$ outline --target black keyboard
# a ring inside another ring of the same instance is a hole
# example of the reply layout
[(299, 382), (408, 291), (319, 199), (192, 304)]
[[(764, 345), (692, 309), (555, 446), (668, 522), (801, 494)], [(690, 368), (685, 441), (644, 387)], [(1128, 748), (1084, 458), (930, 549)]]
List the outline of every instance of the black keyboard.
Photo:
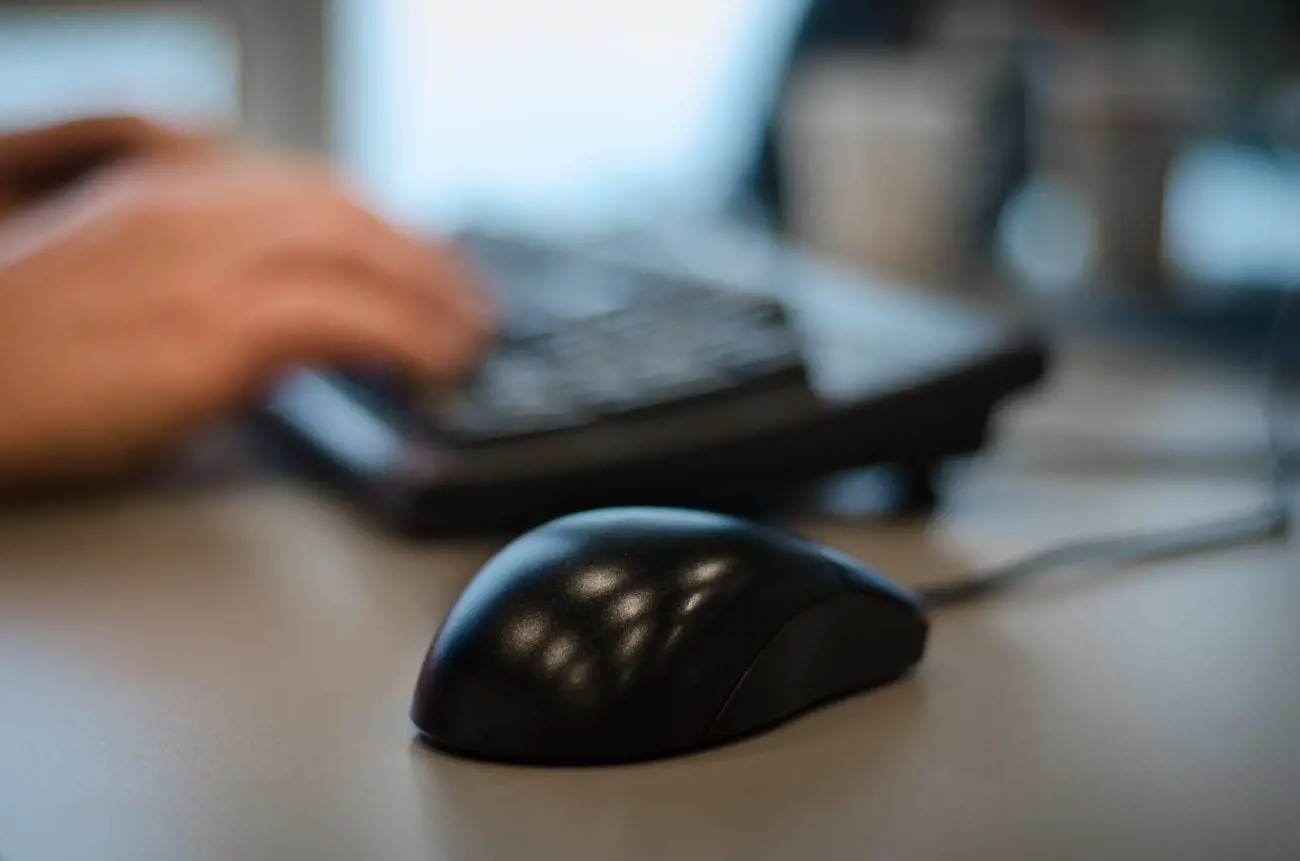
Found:
[(396, 379), (350, 376), (326, 369), (302, 369), (278, 385), (260, 413), (291, 459), (343, 489), (400, 531), (412, 535), (519, 530), (572, 511), (608, 505), (660, 504), (720, 507), (851, 468), (894, 464), (922, 480), (947, 459), (985, 446), (992, 414), (1003, 399), (1038, 382), (1046, 368), (1046, 349), (1035, 333), (995, 316), (928, 300), (839, 273), (781, 246), (765, 251), (776, 264), (745, 268), (757, 258), (742, 246), (684, 263), (650, 248), (611, 255), (603, 245), (566, 245), (524, 236), (478, 232), (460, 237), (478, 268), (494, 285), (505, 314), (500, 338), (473, 374), (453, 391), (420, 391)]
[(626, 266), (519, 239), (483, 235), (468, 237), (465, 243), (477, 268), (494, 286), (503, 310), (503, 327), (496, 345), (467, 380), (454, 391), (394, 391), (391, 385), (354, 378), (349, 382), (378, 409), (400, 412), (403, 420), (437, 440), (463, 445), (486, 445), (640, 416), (664, 408), (689, 409), (711, 399), (778, 387), (808, 387), (800, 339), (782, 303), (693, 280)]

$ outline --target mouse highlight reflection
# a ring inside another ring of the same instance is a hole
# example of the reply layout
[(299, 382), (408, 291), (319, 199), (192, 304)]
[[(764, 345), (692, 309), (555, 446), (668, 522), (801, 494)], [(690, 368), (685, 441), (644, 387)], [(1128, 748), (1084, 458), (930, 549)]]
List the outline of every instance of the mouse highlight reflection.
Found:
[(429, 649), (416, 688), (410, 716), (426, 744), (453, 754), (492, 761), (557, 765), (632, 762), (681, 754), (737, 740), (783, 723), (821, 704), (902, 678), (922, 659), (930, 625), (917, 598), (835, 551), (742, 520), (708, 512), (660, 508), (613, 508), (562, 517), (520, 536), (487, 562), (455, 604)]

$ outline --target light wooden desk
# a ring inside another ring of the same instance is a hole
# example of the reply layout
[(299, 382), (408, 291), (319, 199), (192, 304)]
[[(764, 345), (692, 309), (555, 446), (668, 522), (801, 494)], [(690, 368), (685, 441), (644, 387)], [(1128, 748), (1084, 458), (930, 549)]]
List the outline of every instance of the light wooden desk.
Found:
[[(1046, 583), (939, 617), (924, 670), (911, 681), (824, 710), (765, 737), (690, 759), (610, 770), (548, 771), (468, 764), (427, 752), (414, 743), (405, 715), (417, 668), (438, 623), (473, 571), (495, 548), (486, 542), (401, 545), (310, 489), (259, 479), (191, 494), (165, 493), (5, 514), (0, 522), (0, 857), (8, 861), (475, 859), (1154, 859), (1294, 859), (1300, 856), (1300, 567), (1295, 546), (1256, 546), (1183, 561)], [(1108, 349), (1076, 348), (1045, 393), (1005, 414), (1000, 444), (989, 458), (955, 472), (942, 516), (925, 529), (817, 516), (790, 525), (871, 562), (905, 584), (941, 577), (1088, 532), (1171, 524), (1254, 505), (1262, 496), (1248, 470), (1189, 475), (1132, 474), (1035, 458), (1032, 440), (1084, 432), (1213, 447), (1258, 441), (1256, 393), (1227, 372), (1198, 371)]]

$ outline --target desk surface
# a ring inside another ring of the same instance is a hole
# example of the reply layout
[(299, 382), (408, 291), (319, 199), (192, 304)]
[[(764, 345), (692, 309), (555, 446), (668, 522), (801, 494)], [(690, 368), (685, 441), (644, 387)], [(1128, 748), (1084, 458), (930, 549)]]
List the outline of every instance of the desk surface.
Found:
[[(1181, 561), (1039, 583), (994, 601), (942, 613), (922, 672), (901, 685), (832, 706), (761, 738), (687, 759), (615, 769), (553, 771), (470, 764), (430, 753), (413, 743), (405, 712), (417, 670), (434, 629), (493, 543), (401, 544), (313, 490), (262, 478), (199, 491), (153, 493), (0, 514), (0, 856), (4, 861), (192, 859), (505, 859), (1072, 858), (1300, 858), (1300, 582), (1295, 545), (1254, 546)], [(1136, 473), (1080, 453), (1079, 436), (1212, 448), (1248, 447), (1259, 439), (1257, 394), (1233, 375), (1106, 349), (1072, 348), (1051, 388), (1004, 415), (1000, 442), (989, 457), (954, 471), (942, 515), (929, 525), (884, 525), (839, 514), (792, 520), (789, 526), (858, 556), (908, 585), (996, 562), (1081, 533), (1174, 524), (1258, 504), (1260, 484), (1247, 467)], [(1042, 448), (1054, 436), (1076, 444)]]

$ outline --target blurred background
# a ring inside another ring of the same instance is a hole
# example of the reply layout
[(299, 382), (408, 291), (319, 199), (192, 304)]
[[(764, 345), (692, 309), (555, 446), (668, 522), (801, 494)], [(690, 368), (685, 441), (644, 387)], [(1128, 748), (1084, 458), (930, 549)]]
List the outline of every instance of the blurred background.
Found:
[(837, 261), (891, 280), (952, 291), (1130, 308), (1203, 327), (1252, 328), (1257, 301), (1271, 301), (1300, 277), (1300, 0), (624, 0), (140, 0), (0, 0), (0, 127), (80, 113), (127, 110), (231, 129), (258, 142), (326, 154), (347, 170), (374, 205), (396, 220), (433, 230), (498, 219), (549, 229), (587, 229), (732, 217), (758, 222)]

